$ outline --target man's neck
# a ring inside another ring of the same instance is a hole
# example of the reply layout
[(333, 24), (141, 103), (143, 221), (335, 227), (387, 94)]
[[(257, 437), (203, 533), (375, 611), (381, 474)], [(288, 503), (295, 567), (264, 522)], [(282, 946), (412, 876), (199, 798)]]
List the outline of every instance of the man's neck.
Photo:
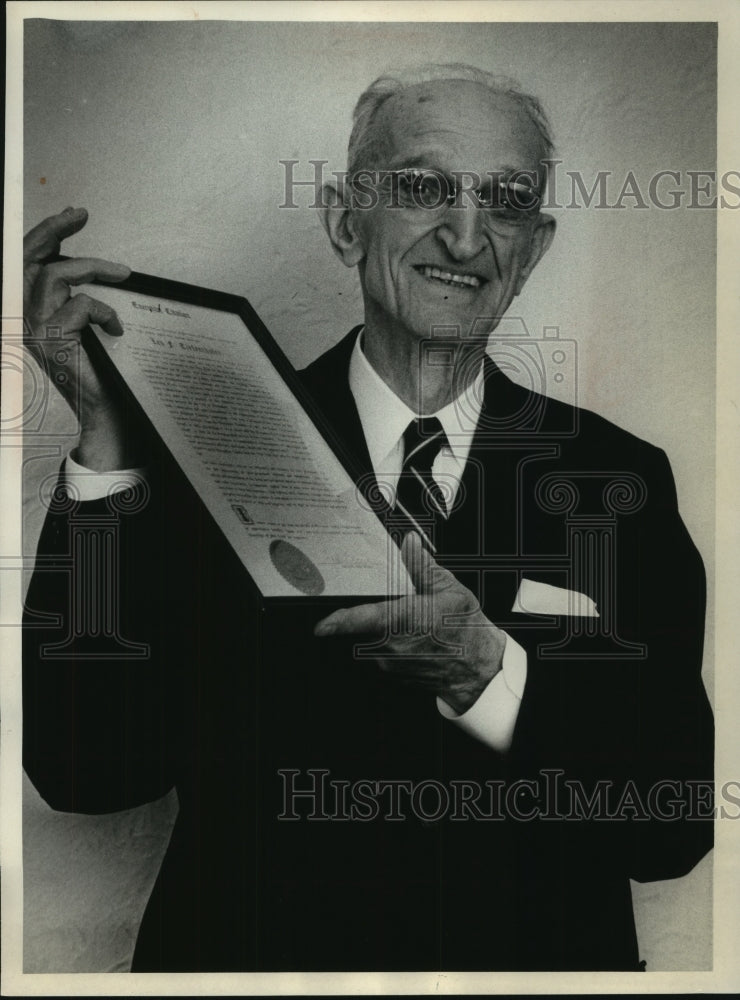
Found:
[[(429, 358), (425, 343), (408, 335), (391, 336), (386, 329), (366, 324), (362, 334), (362, 351), (376, 372), (398, 397), (418, 415), (434, 414), (459, 396), (476, 378), (485, 350), (484, 340), (462, 341), (458, 338), (447, 339), (434, 337), (434, 361)], [(445, 363), (439, 364), (441, 352), (446, 352)]]

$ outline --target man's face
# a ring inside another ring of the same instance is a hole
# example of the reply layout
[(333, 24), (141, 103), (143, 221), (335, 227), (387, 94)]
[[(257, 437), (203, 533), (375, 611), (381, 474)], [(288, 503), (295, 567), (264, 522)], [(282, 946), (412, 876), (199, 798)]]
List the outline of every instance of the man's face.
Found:
[[(534, 216), (502, 233), (489, 228), (486, 212), (465, 195), (439, 213), (419, 207), (390, 207), (391, 196), (383, 190), (375, 208), (353, 210), (353, 225), (365, 255), (360, 262), (367, 326), (392, 336), (416, 339), (429, 336), (433, 326), (456, 326), (464, 336), (481, 317), (501, 317), (519, 290), (553, 234), (544, 216)], [(510, 98), (499, 96), (480, 84), (463, 81), (437, 81), (410, 87), (388, 100), (379, 113), (376, 127), (383, 138), (382, 160), (371, 165), (374, 169), (430, 168), (453, 178), (456, 172), (473, 172), (491, 187), (490, 173), (500, 176), (528, 170), (541, 176), (542, 141), (533, 123)]]

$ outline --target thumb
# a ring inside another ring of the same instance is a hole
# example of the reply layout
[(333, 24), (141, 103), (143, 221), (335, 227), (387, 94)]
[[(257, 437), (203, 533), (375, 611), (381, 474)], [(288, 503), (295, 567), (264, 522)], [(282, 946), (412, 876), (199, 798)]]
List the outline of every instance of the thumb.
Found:
[(415, 531), (409, 531), (404, 537), (401, 549), (402, 558), (417, 593), (427, 593), (440, 587), (451, 575), (448, 571), (439, 565), (425, 546), (419, 533)]

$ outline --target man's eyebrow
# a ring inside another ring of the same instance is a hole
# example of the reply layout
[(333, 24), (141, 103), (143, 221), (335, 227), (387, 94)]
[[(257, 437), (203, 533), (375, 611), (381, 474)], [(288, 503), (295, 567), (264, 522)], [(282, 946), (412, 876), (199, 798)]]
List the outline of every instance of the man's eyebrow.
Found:
[(513, 181), (525, 182), (534, 176), (537, 177), (537, 171), (521, 167), (517, 167), (509, 165), (505, 165), (499, 168), (491, 168), (487, 170), (485, 176), (494, 181), (504, 182)]
[(419, 154), (408, 157), (398, 157), (393, 159), (386, 170), (391, 171), (407, 168), (426, 168), (447, 176), (459, 175), (480, 177), (483, 184), (487, 180), (501, 181), (505, 182), (512, 179), (526, 180), (530, 175), (538, 172), (508, 164), (497, 167), (489, 168), (482, 172), (474, 170), (460, 168), (451, 170), (443, 169), (435, 164), (436, 154), (427, 154)]
[(397, 157), (392, 160), (390, 165), (385, 169), (390, 170), (397, 170), (407, 168), (424, 168), (436, 170), (441, 173), (446, 172), (433, 164), (434, 156), (417, 155), (412, 157)]

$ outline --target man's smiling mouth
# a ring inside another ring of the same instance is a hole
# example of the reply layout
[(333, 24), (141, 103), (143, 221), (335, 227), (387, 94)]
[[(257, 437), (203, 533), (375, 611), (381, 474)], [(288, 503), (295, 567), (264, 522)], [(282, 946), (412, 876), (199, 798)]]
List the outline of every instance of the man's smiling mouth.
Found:
[(415, 270), (427, 279), (433, 280), (453, 287), (474, 289), (480, 287), (484, 282), (484, 280), (475, 275), (448, 271), (440, 268), (427, 265), (415, 265)]

